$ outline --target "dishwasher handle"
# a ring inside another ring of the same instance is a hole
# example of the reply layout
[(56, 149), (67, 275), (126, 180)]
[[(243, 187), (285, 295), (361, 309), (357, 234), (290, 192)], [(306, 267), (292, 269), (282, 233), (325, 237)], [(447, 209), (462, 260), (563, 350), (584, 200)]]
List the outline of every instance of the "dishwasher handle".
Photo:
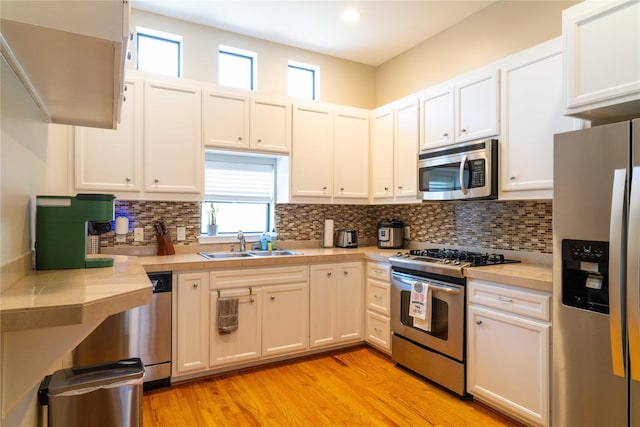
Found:
[(157, 273), (147, 273), (148, 277), (153, 286), (153, 293), (159, 293), (172, 292), (172, 272), (159, 272)]

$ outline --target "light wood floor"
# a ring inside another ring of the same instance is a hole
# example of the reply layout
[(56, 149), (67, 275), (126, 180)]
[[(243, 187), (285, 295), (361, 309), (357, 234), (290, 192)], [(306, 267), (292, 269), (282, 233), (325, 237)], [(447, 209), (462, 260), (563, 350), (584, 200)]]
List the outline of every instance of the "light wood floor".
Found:
[(251, 370), (180, 384), (167, 388), (144, 392), (143, 405), (144, 426), (320, 426), (348, 425), (385, 426), (521, 426), (474, 401), (462, 401), (456, 396), (395, 365), (391, 359), (372, 349), (362, 346), (355, 348)]

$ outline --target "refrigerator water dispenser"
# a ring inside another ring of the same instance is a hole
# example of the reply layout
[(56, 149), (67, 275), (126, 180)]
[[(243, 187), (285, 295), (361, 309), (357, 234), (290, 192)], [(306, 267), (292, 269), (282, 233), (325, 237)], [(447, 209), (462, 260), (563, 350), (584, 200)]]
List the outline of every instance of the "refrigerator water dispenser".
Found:
[(608, 276), (609, 242), (563, 239), (562, 244), (562, 300), (564, 305), (606, 314), (609, 314)]

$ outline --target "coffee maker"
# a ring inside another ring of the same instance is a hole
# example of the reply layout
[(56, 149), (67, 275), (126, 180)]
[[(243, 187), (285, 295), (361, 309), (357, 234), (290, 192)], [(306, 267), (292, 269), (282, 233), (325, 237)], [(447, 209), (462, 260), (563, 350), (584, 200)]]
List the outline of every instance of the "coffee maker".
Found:
[(107, 194), (78, 194), (74, 196), (36, 196), (36, 230), (35, 239), (36, 261), (36, 269), (41, 270), (105, 267), (113, 266), (113, 258), (87, 258), (88, 221), (94, 221), (105, 222), (114, 220), (114, 204), (115, 196)]

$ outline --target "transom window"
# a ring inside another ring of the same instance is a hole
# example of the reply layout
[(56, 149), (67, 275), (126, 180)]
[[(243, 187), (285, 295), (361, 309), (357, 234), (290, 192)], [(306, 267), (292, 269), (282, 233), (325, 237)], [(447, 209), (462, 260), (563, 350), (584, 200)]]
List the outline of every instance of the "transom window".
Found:
[(219, 84), (221, 85), (243, 89), (252, 91), (256, 89), (257, 59), (257, 53), (222, 45), (220, 45), (218, 58), (219, 62)]
[(136, 29), (137, 61), (136, 68), (141, 71), (145, 71), (160, 74), (179, 77), (182, 77), (182, 36), (139, 27)]
[(319, 99), (319, 67), (313, 65), (300, 63), (293, 61), (289, 61), (288, 70), (288, 94), (290, 97), (314, 100)]
[(215, 152), (205, 152), (205, 200), (202, 205), (201, 231), (206, 234), (210, 220), (211, 204), (216, 210), (216, 221), (218, 234), (236, 234), (240, 229), (245, 233), (261, 233), (273, 229), (276, 173), (276, 158), (232, 154)]

